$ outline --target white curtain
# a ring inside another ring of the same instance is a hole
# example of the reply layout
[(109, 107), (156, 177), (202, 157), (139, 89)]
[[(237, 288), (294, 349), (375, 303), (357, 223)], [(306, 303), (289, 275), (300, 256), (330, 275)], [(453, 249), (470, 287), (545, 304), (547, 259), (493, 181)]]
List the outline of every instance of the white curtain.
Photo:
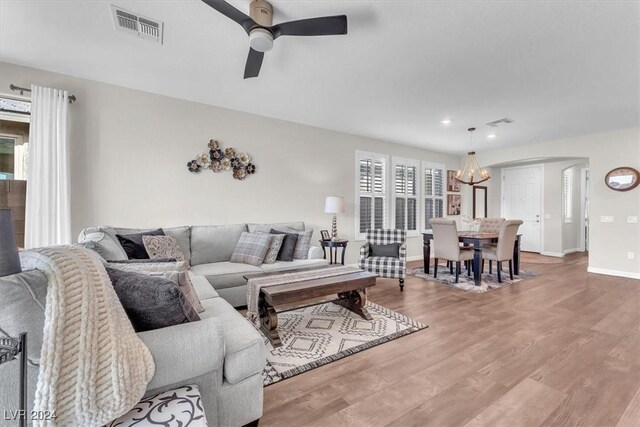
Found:
[(30, 248), (71, 243), (69, 190), (68, 119), (68, 95), (67, 91), (31, 85), (31, 102), (30, 145), (26, 202), (25, 235), (25, 247)]

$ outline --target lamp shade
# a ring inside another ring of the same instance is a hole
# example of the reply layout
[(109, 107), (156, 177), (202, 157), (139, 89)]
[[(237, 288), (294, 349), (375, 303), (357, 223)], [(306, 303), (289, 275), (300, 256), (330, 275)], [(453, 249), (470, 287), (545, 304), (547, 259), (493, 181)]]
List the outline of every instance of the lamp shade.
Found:
[(327, 196), (325, 202), (325, 213), (329, 213), (333, 214), (344, 213), (345, 211), (345, 207), (344, 198), (340, 196)]
[(0, 209), (0, 277), (15, 274), (21, 272), (21, 267), (20, 260), (11, 218), (11, 211), (8, 209)]

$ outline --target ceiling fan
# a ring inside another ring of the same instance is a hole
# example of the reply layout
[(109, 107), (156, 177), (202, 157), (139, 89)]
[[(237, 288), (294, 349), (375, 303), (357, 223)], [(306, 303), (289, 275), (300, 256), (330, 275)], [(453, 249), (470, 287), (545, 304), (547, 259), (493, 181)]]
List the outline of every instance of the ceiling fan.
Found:
[(271, 4), (264, 0), (252, 0), (250, 7), (250, 17), (223, 0), (201, 0), (217, 11), (241, 25), (249, 37), (250, 48), (245, 68), (244, 78), (258, 77), (265, 52), (270, 50), (273, 46), (273, 41), (280, 36), (307, 36), (340, 35), (347, 34), (347, 15), (341, 15), (313, 18), (287, 22), (274, 25), (272, 21), (273, 11)]

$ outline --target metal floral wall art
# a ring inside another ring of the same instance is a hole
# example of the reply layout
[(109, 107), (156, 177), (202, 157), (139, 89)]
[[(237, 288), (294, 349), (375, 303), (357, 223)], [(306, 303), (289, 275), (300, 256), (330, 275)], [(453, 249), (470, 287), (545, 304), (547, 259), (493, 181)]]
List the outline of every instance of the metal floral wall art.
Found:
[(211, 139), (208, 144), (209, 149), (208, 153), (202, 153), (197, 155), (194, 160), (189, 161), (187, 165), (190, 172), (197, 173), (204, 169), (209, 169), (215, 172), (228, 171), (232, 171), (234, 179), (243, 180), (248, 176), (255, 173), (256, 167), (252, 162), (251, 156), (244, 152), (240, 153), (236, 153), (235, 149), (230, 147), (223, 150), (217, 140)]

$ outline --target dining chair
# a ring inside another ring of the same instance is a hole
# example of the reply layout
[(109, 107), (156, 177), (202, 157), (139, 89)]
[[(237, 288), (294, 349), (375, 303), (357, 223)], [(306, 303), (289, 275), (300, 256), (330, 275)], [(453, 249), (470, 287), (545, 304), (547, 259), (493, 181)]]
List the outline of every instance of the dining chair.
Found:
[(494, 247), (483, 247), (482, 252), (483, 260), (488, 259), (490, 264), (489, 267), (489, 271), (491, 274), (491, 265), (492, 261), (497, 261), (497, 272), (498, 282), (502, 283), (501, 271), (502, 269), (502, 262), (507, 261), (509, 262), (509, 269), (510, 279), (513, 280), (513, 256), (515, 241), (516, 241), (519, 227), (524, 222), (521, 220), (506, 220), (501, 224), (497, 245)]
[(448, 261), (455, 262), (455, 283), (459, 283), (459, 277), (461, 266), (461, 262), (464, 261), (467, 267), (468, 274), (470, 274), (470, 262), (473, 258), (474, 254), (472, 246), (462, 247), (459, 244), (456, 221), (447, 219), (432, 219), (431, 224), (433, 235), (435, 261), (434, 264), (434, 278), (437, 278), (438, 260), (443, 259)]
[(506, 218), (481, 218), (478, 231), (485, 233), (499, 233), (502, 225)]

